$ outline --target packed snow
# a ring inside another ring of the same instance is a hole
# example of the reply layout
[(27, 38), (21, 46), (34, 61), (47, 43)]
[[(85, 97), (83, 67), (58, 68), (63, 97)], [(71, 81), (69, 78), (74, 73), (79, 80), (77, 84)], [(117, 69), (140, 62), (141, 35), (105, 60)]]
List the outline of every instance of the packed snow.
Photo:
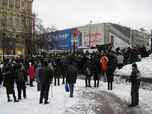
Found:
[[(137, 62), (136, 62), (139, 69), (141, 73), (142, 78), (143, 77), (152, 78), (152, 66), (151, 68), (152, 64), (152, 55), (149, 55), (151, 56), (142, 59), (141, 61)], [(115, 74), (122, 75), (124, 75), (129, 76), (131, 73), (131, 64), (127, 64), (129, 65), (125, 65), (122, 69), (118, 70), (118, 68), (115, 73)]]
[[(98, 105), (98, 103), (92, 97), (92, 100), (86, 100), (81, 97), (80, 96), (84, 93), (80, 91), (83, 91), (92, 92), (96, 94), (103, 94), (103, 91), (114, 95), (118, 97), (126, 104), (130, 104), (131, 97), (130, 96), (130, 87), (131, 89), (130, 83), (126, 82), (125, 80), (115, 76), (114, 87), (112, 91), (108, 91), (107, 88), (107, 83), (102, 81), (100, 81), (100, 87), (98, 88), (92, 88), (86, 89), (85, 85), (85, 81), (83, 80), (78, 79), (76, 84), (75, 86), (74, 97), (72, 98), (69, 97), (69, 93), (65, 92), (65, 90), (64, 85), (56, 86), (52, 86), (50, 87), (49, 98), (50, 104), (44, 105), (46, 104), (39, 104), (39, 94), (41, 94), (37, 91), (36, 84), (37, 83), (34, 83), (35, 87), (31, 87), (27, 86), (27, 97), (26, 99), (22, 99), (21, 101), (16, 103), (12, 102), (7, 103), (7, 98), (5, 88), (1, 86), (0, 89), (0, 114), (95, 114), (94, 110), (88, 108), (90, 104), (94, 105)], [(134, 110), (135, 114), (152, 114), (152, 97), (151, 99), (152, 93), (152, 84), (142, 83), (139, 92), (139, 97), (140, 101), (139, 106), (130, 109)], [(139, 62), (137, 62), (138, 67), (141, 72), (143, 77), (152, 77), (152, 67), (151, 69), (152, 63), (152, 55), (148, 57), (143, 59)], [(124, 75), (130, 75), (131, 71), (131, 65), (126, 65), (121, 69), (116, 71), (117, 74)], [(53, 94), (52, 92), (51, 90), (53, 90)], [(15, 90), (16, 92), (16, 87)], [(17, 91), (16, 94), (17, 96)], [(114, 105), (116, 104), (111, 104)]]
[[(35, 83), (35, 87), (31, 87), (27, 86), (27, 99), (23, 99), (19, 102), (18, 103), (10, 102), (8, 104), (4, 86), (0, 88), (0, 114), (44, 114), (42, 113), (49, 114), (82, 114), (86, 113), (86, 110), (89, 112), (86, 114), (95, 114), (95, 112), (93, 110), (89, 109), (85, 109), (87, 107), (83, 107), (84, 109), (79, 110), (77, 110), (81, 108), (82, 103), (81, 101), (83, 101), (83, 105), (89, 107), (89, 104), (93, 103), (91, 104), (97, 105), (93, 99), (89, 101), (84, 101), (84, 100), (81, 96), (80, 98), (80, 93), (82, 90), (95, 93), (102, 94), (102, 91), (105, 91), (109, 93), (113, 94), (117, 96), (124, 102), (126, 102), (126, 104), (129, 104), (130, 102), (130, 84), (125, 82), (126, 81), (120, 81), (118, 78), (114, 83), (114, 88), (112, 91), (108, 91), (106, 82), (104, 82), (100, 81), (100, 87), (98, 88), (92, 88), (86, 89), (84, 80), (82, 80), (78, 79), (76, 84), (75, 87), (74, 97), (72, 98), (69, 97), (69, 93), (65, 92), (64, 87), (64, 85), (58, 86), (53, 86), (53, 96), (51, 96), (51, 86), (50, 89), (50, 94), (49, 98), (50, 104), (44, 105), (46, 104), (39, 104), (39, 92), (37, 92), (36, 85)], [(142, 89), (141, 87), (140, 92), (140, 104), (139, 106), (134, 108), (134, 110), (142, 110), (143, 113), (141, 114), (148, 114), (152, 113), (152, 101), (151, 97), (152, 95), (152, 91), (147, 89)], [(80, 101), (81, 102), (81, 106), (80, 103)], [(71, 113), (66, 113), (69, 112)]]

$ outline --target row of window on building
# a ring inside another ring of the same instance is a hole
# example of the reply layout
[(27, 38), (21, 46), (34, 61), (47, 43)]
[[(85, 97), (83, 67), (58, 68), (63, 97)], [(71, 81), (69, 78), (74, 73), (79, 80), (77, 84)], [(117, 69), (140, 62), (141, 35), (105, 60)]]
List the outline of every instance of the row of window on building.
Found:
[(4, 29), (3, 30), (8, 28), (12, 28), (13, 30), (11, 31), (24, 31), (25, 28), (27, 28), (31, 27), (32, 23), (31, 25), (32, 21), (31, 23), (31, 18), (26, 18), (22, 16), (15, 16), (9, 15), (5, 16), (0, 14), (0, 29)]
[(31, 10), (32, 9), (32, 5), (30, 1), (29, 3), (28, 0), (0, 0), (0, 8), (6, 8), (10, 9), (8, 8), (14, 9), (14, 8), (18, 9), (23, 8), (23, 9), (27, 9)]

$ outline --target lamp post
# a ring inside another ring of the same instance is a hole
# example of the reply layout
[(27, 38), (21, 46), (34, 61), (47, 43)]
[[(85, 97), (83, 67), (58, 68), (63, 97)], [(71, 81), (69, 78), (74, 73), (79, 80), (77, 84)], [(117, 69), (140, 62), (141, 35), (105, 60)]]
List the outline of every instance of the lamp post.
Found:
[(89, 25), (89, 49), (91, 46), (91, 30), (92, 20), (90, 20)]
[(132, 49), (133, 44), (131, 43), (133, 43), (132, 39), (133, 41), (132, 36), (132, 31), (130, 27), (130, 33), (129, 44)]
[(73, 32), (73, 52), (75, 56), (75, 52), (76, 44), (77, 40), (80, 33), (80, 31), (76, 28)]
[(3, 53), (2, 51), (2, 58), (4, 62), (4, 60), (5, 49), (4, 44), (4, 37), (2, 36), (3, 37), (2, 40), (2, 49)]
[(152, 51), (152, 31), (151, 29), (150, 39), (151, 49), (151, 53)]

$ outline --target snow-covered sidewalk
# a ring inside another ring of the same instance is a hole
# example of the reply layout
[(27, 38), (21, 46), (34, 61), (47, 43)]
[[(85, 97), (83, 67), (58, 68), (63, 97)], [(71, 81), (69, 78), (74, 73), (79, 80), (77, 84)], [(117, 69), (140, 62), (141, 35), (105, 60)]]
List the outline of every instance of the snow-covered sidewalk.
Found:
[[(39, 104), (39, 92), (37, 92), (36, 87), (37, 86), (30, 88), (32, 87), (27, 86), (27, 99), (22, 99), (20, 102), (16, 103), (12, 102), (8, 103), (5, 91), (5, 88), (0, 88), (0, 114), (86, 114), (86, 110), (87, 110), (87, 114), (96, 114), (94, 109), (86, 109), (88, 108), (90, 104), (95, 105), (99, 103), (94, 100), (97, 100), (95, 99), (96, 98), (89, 96), (94, 94), (88, 94), (89, 99), (84, 98), (87, 97), (87, 93), (86, 96), (85, 96), (83, 94), (86, 92), (90, 93), (94, 93), (99, 95), (105, 93), (109, 92), (107, 93), (113, 94), (120, 98), (125, 105), (125, 108), (130, 101), (130, 84), (128, 84), (121, 82), (114, 83), (114, 89), (111, 91), (107, 91), (107, 84), (101, 81), (100, 84), (100, 88), (87, 88), (87, 90), (84, 86), (84, 81), (82, 80), (77, 80), (75, 87), (74, 97), (72, 98), (69, 97), (69, 93), (66, 93), (64, 89), (64, 85), (58, 86), (53, 86), (53, 97), (51, 97), (51, 90), (49, 98), (50, 104), (45, 105), (43, 104)], [(152, 91), (143, 89), (140, 89), (140, 106), (136, 107), (137, 108), (132, 108), (136, 113), (137, 114), (151, 114), (152, 112), (152, 101), (151, 97), (152, 95)], [(101, 106), (100, 105), (96, 106), (98, 107)], [(86, 107), (81, 107), (82, 105)], [(84, 97), (83, 99), (82, 95), (84, 96)]]

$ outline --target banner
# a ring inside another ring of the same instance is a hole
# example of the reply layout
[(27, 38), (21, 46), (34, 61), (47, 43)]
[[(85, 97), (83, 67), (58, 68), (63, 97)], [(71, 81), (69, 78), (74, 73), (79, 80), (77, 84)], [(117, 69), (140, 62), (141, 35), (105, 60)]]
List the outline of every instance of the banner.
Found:
[[(75, 40), (76, 46), (77, 48), (80, 44), (81, 46), (81, 32), (78, 36), (77, 34), (77, 37), (73, 36), (73, 34), (75, 30), (75, 28), (71, 29), (67, 29), (54, 32), (50, 33), (49, 37), (50, 45), (52, 45), (52, 48), (55, 49), (69, 49), (73, 48), (73, 43)], [(77, 39), (74, 39), (75, 38)]]

